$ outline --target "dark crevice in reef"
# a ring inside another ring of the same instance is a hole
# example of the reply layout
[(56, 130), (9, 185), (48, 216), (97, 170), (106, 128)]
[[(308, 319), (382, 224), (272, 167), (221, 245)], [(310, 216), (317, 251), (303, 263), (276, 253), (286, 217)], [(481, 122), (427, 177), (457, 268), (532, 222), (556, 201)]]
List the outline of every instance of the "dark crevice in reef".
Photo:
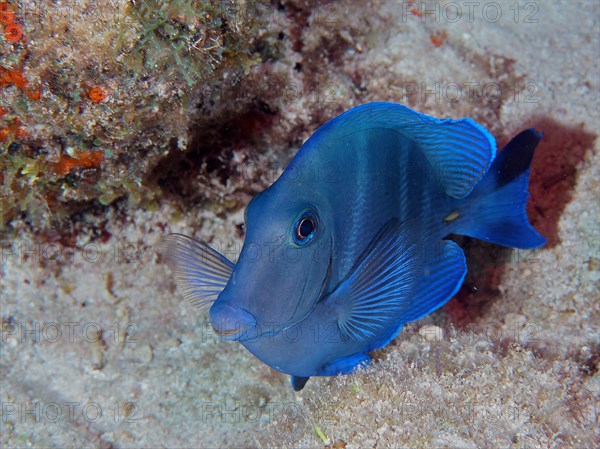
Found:
[[(531, 195), (528, 204), (528, 215), (532, 224), (547, 240), (546, 248), (552, 248), (559, 244), (559, 221), (567, 205), (573, 198), (577, 177), (577, 170), (589, 150), (593, 148), (597, 135), (584, 131), (583, 126), (575, 127), (568, 127), (548, 117), (536, 117), (523, 125), (523, 129), (531, 127), (544, 132), (544, 136), (536, 151), (531, 167), (529, 191)], [(444, 309), (454, 324), (464, 326), (477, 320), (499, 296), (498, 290), (506, 264), (513, 263), (538, 263), (537, 256), (539, 249), (527, 250), (505, 248), (466, 237), (456, 237), (467, 255), (468, 273), (462, 288), (457, 295)], [(506, 142), (498, 142), (498, 148), (502, 148)], [(521, 130), (515, 130), (514, 134)]]
[(249, 146), (258, 147), (272, 125), (277, 114), (268, 104), (260, 100), (256, 100), (241, 111), (226, 111), (220, 116), (206, 119), (194, 126), (190, 133), (189, 145), (187, 151), (171, 151), (169, 157), (156, 167), (149, 177), (159, 186), (164, 197), (168, 199), (185, 199), (193, 203), (195, 198), (199, 195), (197, 181), (199, 173), (203, 171), (207, 176), (216, 177), (224, 184), (231, 175), (230, 162), (236, 149)]

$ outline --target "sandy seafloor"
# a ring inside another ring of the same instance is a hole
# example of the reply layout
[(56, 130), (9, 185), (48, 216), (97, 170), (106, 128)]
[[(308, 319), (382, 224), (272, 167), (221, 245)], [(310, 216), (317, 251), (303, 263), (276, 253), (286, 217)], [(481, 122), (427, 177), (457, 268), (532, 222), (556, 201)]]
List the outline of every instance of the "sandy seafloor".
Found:
[[(80, 234), (80, 248), (59, 265), (36, 253), (22, 258), (22, 250), (38, 243), (25, 230), (10, 243), (19, 250), (2, 259), (1, 447), (212, 448), (255, 447), (324, 447), (316, 428), (333, 447), (360, 448), (594, 448), (600, 446), (600, 179), (599, 146), (600, 4), (596, 2), (528, 2), (536, 22), (514, 19), (510, 1), (497, 3), (503, 14), (498, 20), (482, 17), (480, 8), (472, 21), (465, 16), (456, 22), (424, 23), (406, 17), (396, 2), (373, 3), (365, 42), (349, 57), (372, 99), (404, 102), (402, 80), (415, 80), (436, 91), (435, 83), (491, 81), (509, 76), (532, 87), (525, 95), (507, 96), (499, 105), (470, 101), (450, 102), (456, 92), (407, 99), (413, 108), (439, 116), (488, 118), (486, 123), (502, 143), (524, 127), (535, 126), (547, 133), (533, 165), (531, 218), (550, 244), (536, 252), (503, 252), (501, 261), (493, 258), (494, 247), (472, 246), (470, 274), (460, 296), (430, 317), (411, 325), (388, 347), (378, 352), (370, 368), (342, 378), (312, 378), (302, 392), (292, 393), (288, 379), (254, 358), (239, 344), (219, 341), (209, 330), (205, 316), (178, 296), (168, 270), (156, 254), (157, 245), (167, 232), (183, 232), (214, 243), (241, 244), (236, 228), (243, 220), (243, 209), (222, 218), (206, 210), (190, 210), (175, 222), (172, 204), (165, 200), (155, 212), (131, 207), (124, 212), (107, 208), (109, 240), (101, 242)], [(310, 95), (281, 111), (283, 124), (301, 120), (312, 108)], [(443, 46), (435, 49), (428, 36), (441, 26), (449, 36)], [(296, 148), (290, 148), (286, 154), (264, 151), (264, 159), (289, 160)], [(509, 69), (500, 62), (495, 73), (490, 58), (513, 61)]]

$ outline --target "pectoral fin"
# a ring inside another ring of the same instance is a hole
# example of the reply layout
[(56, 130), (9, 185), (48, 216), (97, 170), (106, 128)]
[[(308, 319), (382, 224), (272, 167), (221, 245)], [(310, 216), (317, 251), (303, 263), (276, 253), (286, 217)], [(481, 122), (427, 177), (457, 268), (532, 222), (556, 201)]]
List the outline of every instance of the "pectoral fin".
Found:
[(332, 301), (333, 310), (337, 315), (337, 321), (341, 334), (347, 338), (365, 341), (383, 333), (398, 320), (411, 300), (413, 289), (417, 280), (419, 263), (415, 245), (407, 241), (404, 224), (393, 218), (380, 230), (351, 273), (330, 296), (328, 300)]
[(466, 274), (466, 261), (462, 250), (454, 241), (441, 241), (434, 256), (428, 256), (426, 261), (413, 243), (408, 243), (406, 224), (392, 220), (380, 231), (366, 251), (364, 256), (349, 276), (330, 296), (341, 335), (346, 338), (361, 341), (369, 341), (368, 351), (385, 346), (398, 334), (404, 323), (419, 319), (440, 307), (450, 300), (460, 287)]

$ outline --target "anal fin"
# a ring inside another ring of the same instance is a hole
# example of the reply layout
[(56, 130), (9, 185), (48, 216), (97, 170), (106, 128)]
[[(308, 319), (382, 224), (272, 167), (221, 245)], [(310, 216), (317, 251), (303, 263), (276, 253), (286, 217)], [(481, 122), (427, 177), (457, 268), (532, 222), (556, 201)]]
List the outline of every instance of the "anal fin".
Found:
[(333, 376), (339, 374), (346, 374), (354, 370), (360, 365), (367, 366), (371, 359), (371, 357), (365, 353), (361, 352), (335, 360), (324, 365), (318, 371), (317, 375), (322, 376)]
[(463, 251), (455, 241), (445, 240), (440, 243), (439, 250), (433, 260), (424, 265), (425, 274), (414, 291), (414, 299), (401, 318), (403, 323), (417, 320), (436, 310), (448, 302), (459, 291), (467, 272), (466, 260)]

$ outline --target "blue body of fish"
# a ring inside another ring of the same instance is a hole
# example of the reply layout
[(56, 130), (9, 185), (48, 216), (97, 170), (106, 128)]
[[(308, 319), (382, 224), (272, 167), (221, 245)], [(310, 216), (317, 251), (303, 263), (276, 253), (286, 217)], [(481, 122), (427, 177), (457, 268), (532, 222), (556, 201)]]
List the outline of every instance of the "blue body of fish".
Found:
[(295, 391), (302, 388), (310, 376), (328, 376), (348, 372), (369, 361), (369, 352), (386, 346), (399, 333), (405, 323), (418, 320), (447, 303), (458, 291), (468, 270), (462, 249), (447, 237), (452, 234), (464, 235), (515, 248), (535, 248), (546, 242), (530, 225), (525, 211), (530, 161), (542, 134), (530, 128), (517, 135), (497, 156), (493, 135), (470, 119), (440, 120), (392, 103), (369, 103), (350, 110), (323, 125), (307, 140), (278, 180), (252, 200), (246, 211), (246, 238), (238, 261), (235, 265), (207, 245), (176, 233), (166, 237), (166, 253), (181, 293), (195, 303), (210, 305), (210, 317), (213, 327), (224, 339), (240, 341), (249, 351), (269, 366), (291, 375)]

